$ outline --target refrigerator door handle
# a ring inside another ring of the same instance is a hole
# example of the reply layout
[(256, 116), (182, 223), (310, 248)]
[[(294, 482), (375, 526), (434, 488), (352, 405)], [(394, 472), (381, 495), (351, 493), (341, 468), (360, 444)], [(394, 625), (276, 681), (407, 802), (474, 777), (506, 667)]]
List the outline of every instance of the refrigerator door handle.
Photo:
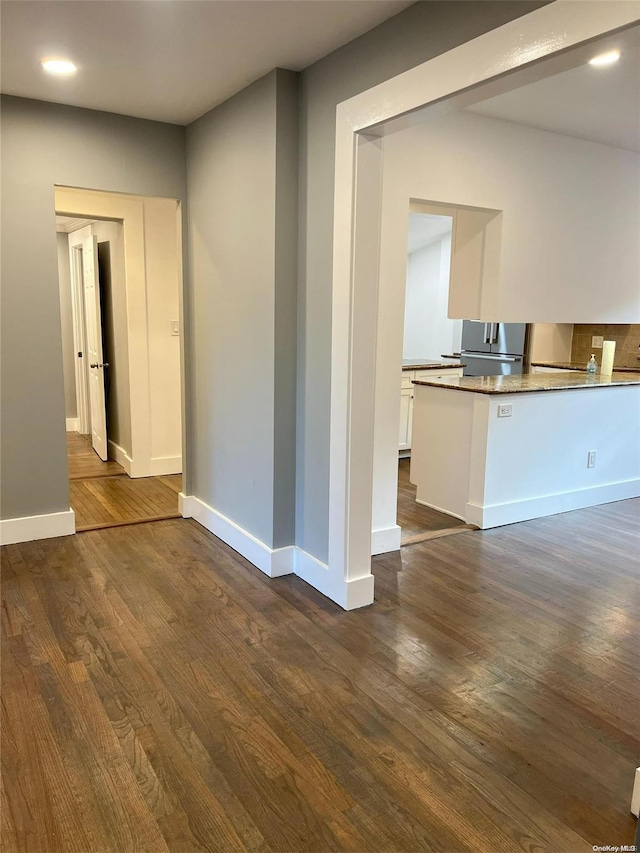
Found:
[(490, 338), (489, 325), (491, 324), (485, 323), (484, 326), (484, 342), (485, 344), (489, 344), (491, 343)]
[(461, 354), (461, 358), (467, 356), (474, 359), (507, 362), (518, 362), (522, 360), (522, 358), (518, 356), (517, 357), (511, 356), (495, 355), (467, 352), (463, 351)]
[(498, 342), (499, 327), (499, 323), (492, 323), (491, 325), (490, 338), (491, 336), (490, 344), (497, 344)]

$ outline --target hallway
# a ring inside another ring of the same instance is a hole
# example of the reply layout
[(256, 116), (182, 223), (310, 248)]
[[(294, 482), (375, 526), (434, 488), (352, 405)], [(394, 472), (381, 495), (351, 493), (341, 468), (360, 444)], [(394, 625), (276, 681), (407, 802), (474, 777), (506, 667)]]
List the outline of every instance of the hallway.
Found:
[(640, 727), (638, 707), (639, 501), (631, 500), (496, 529), (429, 541), (374, 560), (376, 605), (347, 614), (295, 576), (270, 580), (192, 520), (174, 520), (10, 546), (3, 549), (3, 770), (6, 775), (3, 839), (5, 851), (239, 851), (543, 851), (568, 853), (608, 843), (631, 844), (635, 827), (629, 805)]
[(69, 472), (71, 506), (75, 513), (77, 532), (144, 522), (179, 518), (178, 501), (182, 478), (181, 474), (130, 479), (123, 467), (113, 460), (103, 462), (94, 451), (89, 437), (70, 432), (67, 436), (67, 449)]

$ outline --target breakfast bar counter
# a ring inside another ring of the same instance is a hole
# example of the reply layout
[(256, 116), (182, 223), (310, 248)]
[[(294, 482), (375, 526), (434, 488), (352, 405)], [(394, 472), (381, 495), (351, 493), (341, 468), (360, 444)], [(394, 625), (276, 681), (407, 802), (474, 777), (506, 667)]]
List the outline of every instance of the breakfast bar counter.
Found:
[(554, 373), (493, 376), (467, 376), (415, 380), (413, 385), (426, 385), (454, 390), (490, 395), (585, 389), (640, 384), (640, 373), (615, 371), (610, 375), (602, 375), (598, 373), (592, 375), (577, 371), (569, 373)]
[(577, 372), (501, 376), (422, 378), (414, 383), (413, 438), (410, 480), (417, 486), (417, 502), (448, 513), (483, 529), (614, 501), (640, 496), (640, 373), (615, 371), (610, 377)]

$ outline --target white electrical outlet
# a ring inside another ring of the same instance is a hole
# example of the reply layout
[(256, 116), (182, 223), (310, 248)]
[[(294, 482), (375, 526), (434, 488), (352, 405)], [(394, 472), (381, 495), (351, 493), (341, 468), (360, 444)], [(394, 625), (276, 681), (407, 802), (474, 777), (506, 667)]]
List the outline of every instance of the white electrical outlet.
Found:
[(592, 348), (603, 348), (603, 336), (592, 336), (591, 343)]
[(498, 404), (498, 417), (502, 418), (507, 417), (511, 417), (513, 412), (513, 408), (512, 404), (503, 404), (505, 405)]
[(587, 459), (587, 468), (594, 468), (596, 465), (596, 452), (597, 451), (593, 450), (588, 452)]

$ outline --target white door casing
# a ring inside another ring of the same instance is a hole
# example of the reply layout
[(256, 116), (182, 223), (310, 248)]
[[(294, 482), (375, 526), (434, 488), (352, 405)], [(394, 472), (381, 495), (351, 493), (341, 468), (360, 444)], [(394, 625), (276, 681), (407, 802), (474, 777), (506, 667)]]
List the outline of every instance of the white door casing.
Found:
[[(184, 335), (170, 336), (168, 320), (162, 314), (158, 294), (167, 290), (169, 278), (172, 286), (171, 321), (178, 317), (183, 328), (182, 248), (181, 207), (176, 199), (158, 199), (113, 192), (55, 186), (55, 208), (57, 214), (92, 219), (114, 220), (122, 223), (125, 279), (128, 361), (127, 368), (130, 399), (131, 447), (126, 449), (131, 459), (129, 475), (133, 478), (175, 473), (182, 470), (182, 424), (185, 418), (184, 389)], [(158, 365), (165, 366), (156, 346), (154, 360), (150, 356), (153, 342), (161, 341), (165, 333), (167, 357), (173, 358), (174, 347), (178, 350), (177, 369), (173, 369), (169, 378), (163, 373), (160, 377)], [(152, 409), (154, 405), (162, 412), (172, 414), (172, 420), (166, 429), (152, 429)], [(82, 231), (78, 231), (69, 236), (78, 238)]]
[(90, 433), (89, 388), (89, 380), (86, 353), (86, 340), (84, 298), (84, 286), (82, 270), (82, 240), (89, 231), (85, 228), (78, 232), (69, 234), (69, 255), (73, 324), (73, 332), (75, 356), (74, 360), (77, 409), (76, 430), (85, 436)]
[(108, 458), (104, 369), (100, 291), (97, 257), (97, 238), (92, 234), (82, 241), (83, 274), (85, 310), (87, 358), (89, 363), (89, 386), (92, 446), (104, 462)]

